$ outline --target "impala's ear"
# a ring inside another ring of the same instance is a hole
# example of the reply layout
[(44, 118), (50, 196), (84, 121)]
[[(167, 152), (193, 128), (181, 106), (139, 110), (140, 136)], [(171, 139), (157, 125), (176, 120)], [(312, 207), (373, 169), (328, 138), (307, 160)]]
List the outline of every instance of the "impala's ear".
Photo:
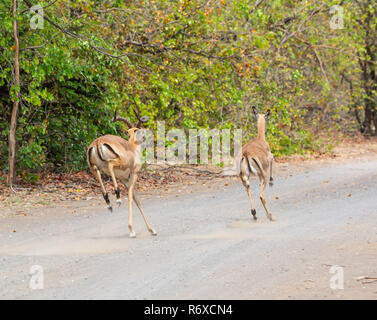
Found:
[(135, 142), (138, 143), (142, 143), (144, 139), (145, 134), (145, 130), (143, 129), (139, 129), (135, 131)]
[(271, 113), (270, 109), (268, 109), (265, 114), (265, 118), (268, 119), (270, 117)]
[(258, 114), (257, 110), (255, 106), (252, 106), (252, 112), (255, 118), (257, 119), (258, 115)]

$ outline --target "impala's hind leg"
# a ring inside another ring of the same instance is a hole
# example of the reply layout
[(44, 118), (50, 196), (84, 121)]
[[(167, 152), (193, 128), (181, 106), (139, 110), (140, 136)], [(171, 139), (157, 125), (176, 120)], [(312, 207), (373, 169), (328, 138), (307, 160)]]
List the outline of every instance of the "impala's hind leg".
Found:
[(271, 221), (275, 221), (275, 220), (272, 215), (268, 210), (266, 205), (266, 201), (264, 193), (266, 185), (266, 178), (267, 177), (263, 176), (261, 178), (261, 189), (260, 198), (266, 212), (266, 214), (267, 218)]
[(249, 181), (248, 178), (247, 162), (246, 164), (247, 159), (245, 158), (243, 158), (241, 162), (240, 175), (241, 180), (246, 189), (250, 201), (251, 209), (251, 213), (255, 221), (256, 219), (257, 221), (256, 212), (253, 202), (252, 197)]
[(108, 206), (108, 208), (112, 213), (112, 207), (109, 198), (109, 196), (106, 190), (102, 181), (101, 174), (97, 166), (92, 166), (91, 169), (92, 172), (99, 182), (102, 190), (103, 196)]
[(273, 156), (271, 153), (271, 156), (269, 160), (269, 186), (272, 187), (273, 185), (272, 169), (273, 165)]

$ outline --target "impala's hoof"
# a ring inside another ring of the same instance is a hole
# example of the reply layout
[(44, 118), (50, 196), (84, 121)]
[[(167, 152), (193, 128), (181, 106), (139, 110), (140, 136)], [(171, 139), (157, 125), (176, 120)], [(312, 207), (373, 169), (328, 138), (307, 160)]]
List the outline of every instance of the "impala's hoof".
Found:
[(151, 235), (156, 236), (157, 234), (157, 233), (154, 229), (150, 229), (152, 230), (149, 230), (151, 234)]
[(253, 215), (253, 219), (256, 220), (257, 220), (256, 214), (256, 210), (255, 209), (251, 209), (251, 214)]
[(274, 183), (273, 184), (273, 180), (270, 180), (269, 182), (269, 186), (272, 187), (273, 187)]
[(113, 212), (113, 209), (111, 205), (109, 207), (108, 205), (108, 210), (111, 212)]
[(131, 233), (130, 231), (129, 237), (132, 238), (136, 238), (136, 234), (133, 230)]
[(116, 203), (118, 205), (118, 209), (119, 208), (122, 202), (119, 198), (118, 200), (117, 198)]
[(270, 214), (268, 217), (269, 220), (272, 221), (278, 221), (274, 218), (272, 218), (274, 217)]

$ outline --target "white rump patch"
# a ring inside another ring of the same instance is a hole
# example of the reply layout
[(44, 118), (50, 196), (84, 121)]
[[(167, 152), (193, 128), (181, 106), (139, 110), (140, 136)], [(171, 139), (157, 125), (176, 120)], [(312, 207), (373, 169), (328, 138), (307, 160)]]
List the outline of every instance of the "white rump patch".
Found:
[(101, 153), (104, 160), (107, 161), (117, 158), (117, 156), (108, 148), (102, 144), (100, 146), (101, 149)]
[(249, 165), (250, 163), (250, 168), (253, 174), (256, 175), (257, 175), (257, 170), (253, 167), (253, 163), (254, 163), (252, 159), (248, 159)]
[(90, 156), (92, 159), (92, 156), (95, 160), (95, 162), (97, 165), (103, 161), (99, 158), (99, 156), (98, 155), (95, 147), (92, 147), (90, 152), (91, 152)]

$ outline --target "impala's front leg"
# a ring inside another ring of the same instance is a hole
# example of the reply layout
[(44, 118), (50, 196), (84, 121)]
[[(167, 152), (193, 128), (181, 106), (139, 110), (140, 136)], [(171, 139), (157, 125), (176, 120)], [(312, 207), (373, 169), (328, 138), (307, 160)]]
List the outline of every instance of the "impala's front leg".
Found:
[[(147, 228), (150, 233), (155, 236), (157, 233), (150, 224), (141, 205), (140, 201), (136, 195), (136, 193), (133, 189), (132, 195), (135, 202), (145, 222)], [(123, 179), (122, 181), (128, 190), (129, 190), (130, 186), (130, 181), (125, 180)], [(135, 173), (135, 182), (137, 179), (137, 177)]]
[(136, 234), (133, 229), (132, 220), (132, 210), (133, 192), (134, 186), (136, 181), (135, 177), (136, 176), (132, 173), (129, 179), (128, 196), (128, 204), (129, 216), (128, 225), (130, 233), (129, 236), (132, 238), (136, 237)]
[(109, 164), (109, 172), (111, 176), (114, 186), (115, 193), (117, 198), (116, 203), (118, 204), (118, 208), (121, 204), (120, 190), (118, 185), (116, 179), (114, 172), (114, 168), (113, 164)]
[(142, 208), (140, 202), (136, 196), (134, 191), (133, 193), (133, 199), (135, 202), (141, 213), (146, 225), (149, 232), (153, 235), (157, 235), (157, 233), (152, 227), (148, 221), (143, 209)]

